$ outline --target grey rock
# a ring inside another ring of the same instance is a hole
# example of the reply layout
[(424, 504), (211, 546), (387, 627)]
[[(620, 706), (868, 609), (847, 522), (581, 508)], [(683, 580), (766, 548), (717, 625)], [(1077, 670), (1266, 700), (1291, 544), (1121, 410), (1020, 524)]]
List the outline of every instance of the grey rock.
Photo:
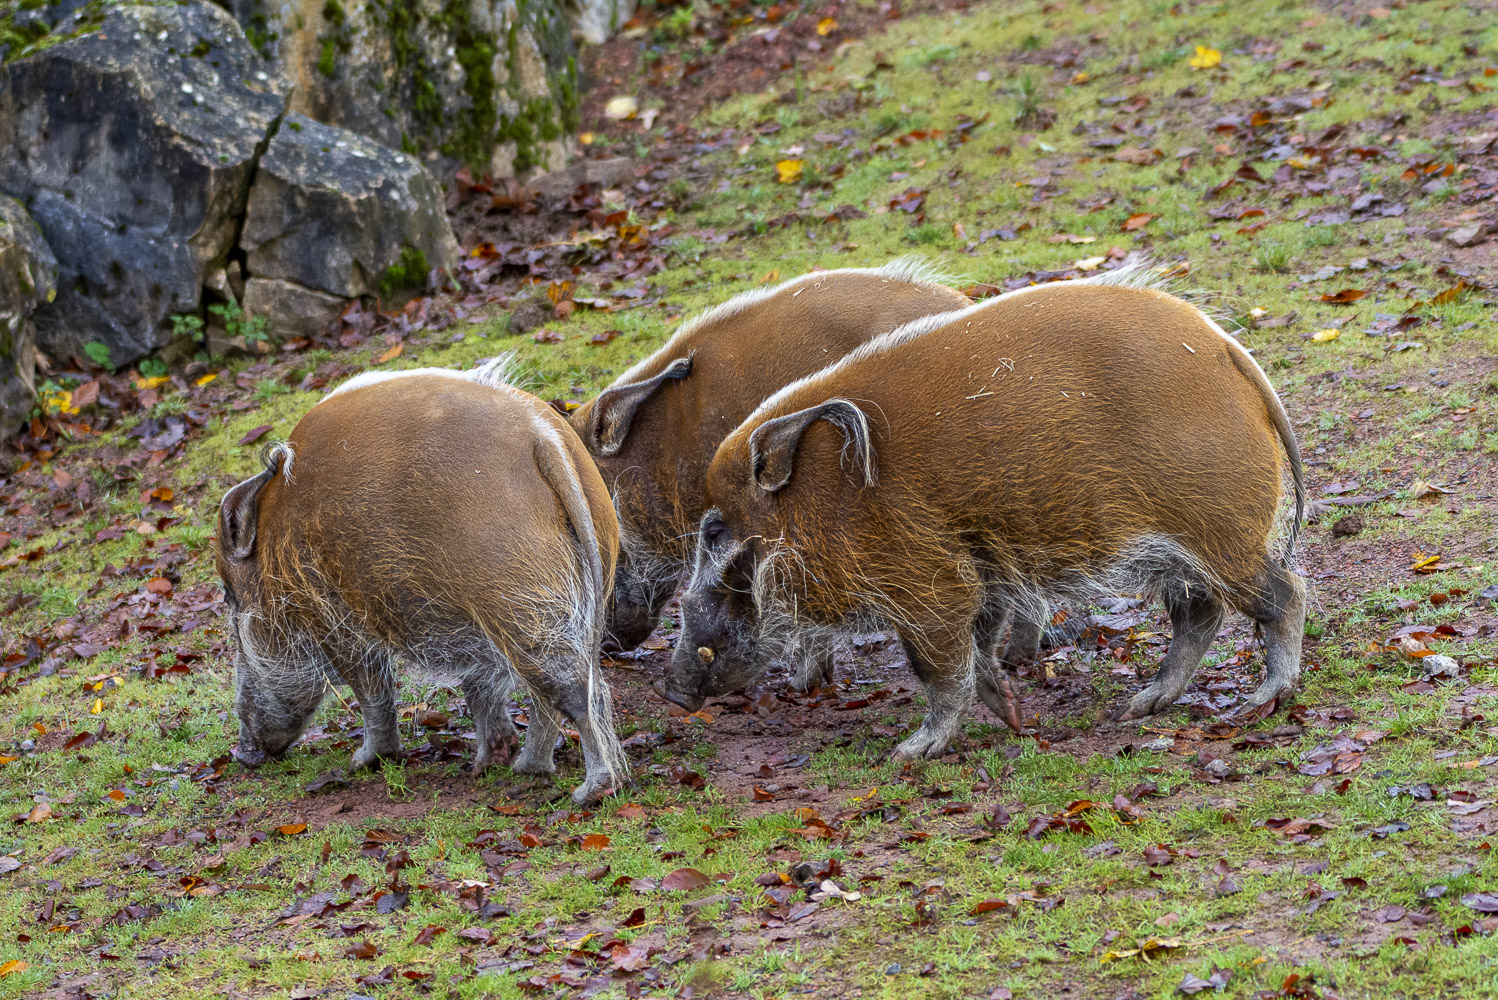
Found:
[(22, 206), (12, 199), (0, 195), (0, 434), (11, 434), (25, 422), (35, 401), (35, 357), (33, 312), (53, 299), (56, 289), (57, 263), (41, 232)]
[(443, 178), (459, 165), (497, 177), (521, 176), (561, 166), (577, 123), (578, 82), (571, 22), (561, 0), (237, 0), (223, 0), (266, 58), (271, 75), (292, 96), (291, 109), (321, 122), (354, 131), (390, 147), (415, 152)]
[(1461, 664), (1452, 657), (1442, 654), (1436, 654), (1421, 658), (1421, 663), (1426, 679), (1454, 679), (1460, 677), (1461, 671)]
[(240, 245), (247, 253), (247, 298), (256, 279), (277, 279), (332, 296), (386, 295), (425, 287), (427, 270), (455, 267), (460, 253), (445, 214), (442, 190), (414, 157), (396, 152), (362, 136), (293, 113), (288, 115), (261, 160), (250, 193)]
[(1464, 248), (1474, 246), (1484, 242), (1486, 238), (1485, 227), (1481, 224), (1473, 224), (1451, 230), (1446, 236), (1447, 241), (1455, 246)]
[(267, 319), (271, 337), (278, 340), (297, 335), (310, 337), (324, 332), (339, 316), (346, 301), (337, 296), (314, 290), (290, 281), (256, 277), (246, 281), (242, 306), (247, 315)]
[(24, 202), (60, 262), (57, 299), (35, 315), (39, 347), (59, 357), (82, 356), (89, 342), (103, 342), (114, 365), (132, 361), (170, 342), (172, 313), (198, 313), (206, 274), (222, 265), (231, 249), (256, 156), (285, 108), (285, 100), (260, 78), (261, 64), (231, 16), (213, 3), (192, 0), (174, 5), (111, 5), (57, 18), (54, 44), (14, 57), (0, 69), (0, 190)]

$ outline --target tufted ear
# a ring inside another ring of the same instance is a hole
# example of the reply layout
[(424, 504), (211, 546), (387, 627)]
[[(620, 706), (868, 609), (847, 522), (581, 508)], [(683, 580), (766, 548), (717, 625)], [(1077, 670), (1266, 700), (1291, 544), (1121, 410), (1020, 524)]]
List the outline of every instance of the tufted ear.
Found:
[(259, 474), (238, 484), (229, 490), (221, 502), (218, 530), (219, 544), (226, 557), (236, 560), (245, 560), (252, 557), (256, 538), (261, 490), (281, 471), (284, 464), (289, 482), (293, 452), (289, 444), (277, 444), (266, 447), (260, 455), (264, 468)]
[(599, 395), (594, 405), (588, 443), (591, 449), (601, 456), (609, 456), (618, 452), (622, 446), (638, 408), (667, 382), (683, 379), (691, 373), (692, 359), (687, 357), (675, 360), (659, 374), (645, 381), (609, 388)]
[(778, 491), (788, 483), (793, 473), (795, 455), (804, 432), (815, 420), (824, 419), (840, 428), (845, 440), (843, 458), (851, 457), (855, 470), (861, 473), (864, 486), (873, 486), (877, 481), (871, 436), (866, 415), (856, 405), (845, 399), (835, 398), (818, 405), (765, 422), (752, 433), (749, 440), (752, 479), (764, 492)]
[(258, 517), (260, 492), (270, 477), (263, 472), (231, 488), (221, 502), (218, 532), (221, 549), (228, 558), (241, 561), (250, 558), (253, 553)]

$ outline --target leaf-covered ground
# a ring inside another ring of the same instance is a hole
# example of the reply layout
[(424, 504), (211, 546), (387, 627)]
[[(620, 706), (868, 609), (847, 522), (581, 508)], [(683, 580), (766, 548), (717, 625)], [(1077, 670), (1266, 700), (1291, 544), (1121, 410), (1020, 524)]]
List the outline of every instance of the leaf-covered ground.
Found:
[[(1168, 0), (650, 7), (591, 59), (587, 155), (634, 159), (613, 187), (544, 199), (508, 184), (455, 179), (450, 206), (469, 259), (459, 285), (389, 312), (351, 312), (335, 334), (230, 362), (197, 359), (162, 375), (99, 372), (55, 358), (46, 409), (14, 451), (3, 489), (0, 699), (0, 996), (65, 998), (670, 996), (981, 997), (1467, 997), (1498, 994), (1498, 888), (1490, 846), (1498, 826), (1498, 612), (1497, 460), (1498, 12), (1486, 1), (1171, 4)], [(210, 550), (217, 498), (333, 383), (368, 366), (459, 365), (515, 349), (543, 397), (579, 401), (660, 342), (679, 318), (776, 277), (923, 252), (982, 293), (1108, 266), (1136, 248), (1181, 267), (1281, 387), (1305, 452), (1316, 506), (1302, 561), (1314, 595), (1300, 698), (1274, 716), (1241, 728), (1227, 721), (1263, 662), (1246, 622), (1232, 619), (1181, 706), (1143, 726), (1111, 727), (1100, 720), (1151, 675), (1168, 639), (1163, 617), (1123, 596), (1070, 614), (1089, 629), (1024, 679), (1029, 739), (1014, 738), (981, 709), (943, 761), (897, 769), (883, 757), (921, 711), (921, 694), (888, 636), (865, 636), (841, 649), (836, 687), (797, 697), (781, 675), (686, 718), (652, 694), (673, 637), (669, 624), (640, 655), (608, 664), (636, 783), (592, 813), (570, 812), (565, 789), (496, 772), (471, 778), (472, 730), (459, 694), (411, 676), (403, 688), (408, 761), (377, 774), (345, 774), (360, 735), (355, 707), (334, 696), (288, 759), (250, 774), (232, 762), (231, 667)], [(633, 98), (633, 119), (604, 115), (615, 97)]]

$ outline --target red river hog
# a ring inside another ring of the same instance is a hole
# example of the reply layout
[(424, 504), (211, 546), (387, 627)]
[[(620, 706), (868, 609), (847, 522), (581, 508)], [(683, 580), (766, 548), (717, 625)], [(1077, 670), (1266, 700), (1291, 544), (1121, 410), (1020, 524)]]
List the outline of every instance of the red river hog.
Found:
[[(774, 286), (747, 291), (681, 325), (666, 344), (619, 377), (612, 386), (571, 414), (570, 421), (589, 449), (613, 495), (620, 523), (621, 549), (605, 639), (623, 649), (634, 648), (650, 634), (667, 602), (690, 571), (695, 531), (704, 511), (703, 478), (720, 442), (768, 396), (789, 383), (840, 359), (850, 350), (911, 320), (968, 306), (971, 300), (938, 279), (930, 268), (915, 260), (903, 259), (881, 267), (813, 272)], [(804, 688), (830, 676), (830, 647), (802, 649), (795, 684)]]
[(476, 770), (492, 762), (496, 741), (515, 735), (506, 707), (517, 678), (532, 694), (531, 724), (515, 770), (550, 775), (561, 715), (579, 732), (587, 775), (573, 797), (589, 802), (620, 779), (622, 756), (612, 723), (609, 690), (598, 665), (603, 620), (614, 572), (618, 528), (604, 482), (565, 419), (540, 400), (507, 384), (507, 357), (474, 371), (430, 369), (360, 375), (333, 391), (304, 416), (286, 442), (266, 450), (263, 472), (229, 490), (220, 507), (217, 555), (237, 654), (235, 707), (240, 724), (239, 758), (251, 766), (283, 753), (298, 738), (327, 692), (340, 682), (351, 686), (364, 717), (364, 742), (352, 759), (356, 767), (399, 756), (395, 662), (459, 680), (477, 730)]
[[(708, 471), (694, 572), (683, 598), (683, 628), (665, 684), (666, 695), (688, 709), (753, 680), (777, 645), (808, 631), (894, 629), (928, 695), (928, 714), (917, 731), (896, 748), (897, 758), (938, 757), (954, 741), (976, 692), (1001, 718), (1015, 711), (1003, 670), (989, 651), (1007, 608), (1043, 622), (1052, 601), (1085, 601), (1094, 595), (1139, 592), (1163, 600), (1174, 635), (1156, 676), (1119, 714), (1130, 720), (1162, 711), (1177, 700), (1217, 634), (1226, 607), (1237, 608), (1263, 628), (1267, 672), (1249, 707), (1287, 698), (1296, 688), (1305, 611), (1304, 585), (1290, 565), (1305, 498), (1299, 451), (1283, 406), (1252, 356), (1196, 307), (1147, 285), (1149, 272), (1141, 261), (1092, 281), (1046, 284), (906, 325), (770, 396), (721, 443)], [(1295, 486), (1295, 516), (1282, 554), (1273, 540), (1283, 491), (1282, 450)]]

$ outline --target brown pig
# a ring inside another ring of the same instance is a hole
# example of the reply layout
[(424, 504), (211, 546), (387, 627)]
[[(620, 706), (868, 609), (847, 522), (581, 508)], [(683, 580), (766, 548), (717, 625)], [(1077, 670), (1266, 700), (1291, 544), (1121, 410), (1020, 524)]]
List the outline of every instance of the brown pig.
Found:
[(473, 372), (432, 369), (360, 375), (331, 393), (304, 416), (286, 443), (267, 449), (263, 472), (231, 489), (221, 504), (217, 555), (237, 653), (235, 706), (240, 723), (239, 759), (252, 765), (282, 753), (298, 738), (326, 693), (341, 681), (351, 686), (363, 713), (365, 737), (352, 762), (359, 767), (401, 754), (395, 702), (395, 661), (459, 680), (477, 729), (476, 770), (492, 762), (495, 740), (515, 735), (506, 707), (517, 676), (533, 697), (530, 730), (513, 767), (526, 773), (551, 774), (560, 711), (580, 733), (587, 774), (574, 799), (591, 801), (619, 778), (622, 755), (612, 726), (609, 690), (597, 662), (617, 543), (617, 526), (606, 488), (574, 432), (549, 405), (507, 384), (507, 357)]
[[(1249, 352), (1194, 306), (1147, 285), (1149, 272), (1140, 261), (1095, 281), (1042, 285), (898, 329), (770, 397), (721, 444), (709, 470), (694, 573), (683, 598), (683, 629), (666, 682), (667, 697), (689, 708), (750, 681), (782, 638), (809, 631), (885, 628), (896, 630), (930, 703), (925, 721), (896, 751), (897, 758), (939, 757), (952, 744), (976, 692), (1001, 717), (1012, 709), (1000, 667), (986, 654), (1006, 607), (1043, 622), (1049, 602), (1084, 600), (1097, 593), (1144, 592), (1164, 600), (1174, 636), (1156, 677), (1120, 714), (1128, 720), (1160, 712), (1176, 701), (1217, 634), (1226, 605), (1239, 609), (1261, 626), (1267, 643), (1266, 677), (1247, 704), (1268, 704), (1295, 691), (1305, 610), (1304, 586), (1289, 564), (1305, 498), (1300, 456), (1285, 410)], [(1288, 454), (1297, 508), (1283, 555), (1272, 542), (1283, 491), (1281, 449)]]
[[(775, 286), (746, 292), (682, 324), (666, 344), (619, 377), (613, 385), (569, 416), (613, 494), (621, 531), (621, 551), (606, 640), (625, 650), (639, 645), (656, 625), (662, 609), (690, 569), (694, 533), (703, 513), (702, 479), (720, 442), (766, 397), (792, 381), (832, 363), (857, 346), (914, 319), (967, 306), (971, 300), (941, 282), (921, 263), (906, 259), (882, 267), (813, 272)], [(821, 679), (830, 668), (830, 652), (826, 647), (804, 651), (796, 683), (804, 687)]]

